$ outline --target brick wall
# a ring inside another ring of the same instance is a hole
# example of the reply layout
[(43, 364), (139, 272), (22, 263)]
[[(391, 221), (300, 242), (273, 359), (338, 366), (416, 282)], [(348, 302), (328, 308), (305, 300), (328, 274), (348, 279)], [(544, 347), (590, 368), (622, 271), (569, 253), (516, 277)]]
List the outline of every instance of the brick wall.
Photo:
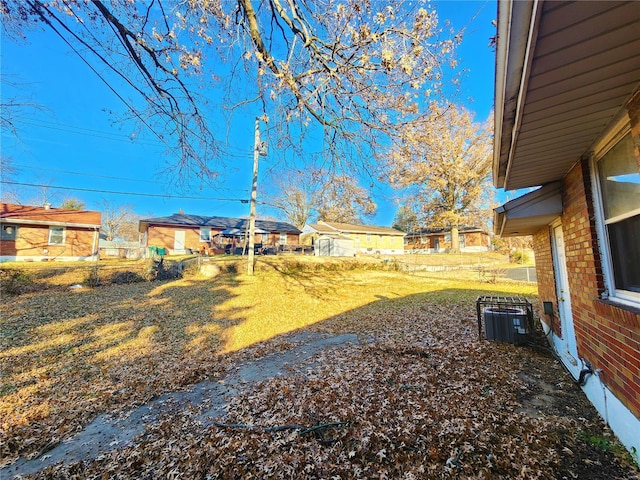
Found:
[[(4, 240), (0, 241), (0, 254), (6, 256), (39, 257), (85, 257), (90, 256), (94, 253), (93, 250), (95, 238), (95, 231), (87, 229), (75, 227), (65, 227), (65, 243), (62, 245), (48, 245), (49, 233), (49, 227), (45, 225), (18, 225), (18, 234), (16, 240)], [(95, 247), (97, 253), (97, 243)]]
[(147, 245), (150, 246), (163, 247), (169, 249), (169, 253), (173, 253), (175, 242), (175, 231), (185, 231), (185, 236), (184, 247), (197, 251), (200, 244), (200, 228), (186, 227), (178, 226), (174, 227), (168, 226), (158, 226), (150, 225), (148, 229), (148, 234)]
[[(561, 325), (558, 314), (557, 300), (551, 245), (551, 231), (549, 227), (546, 227), (537, 232), (533, 237), (533, 243), (535, 259), (538, 288), (538, 295), (540, 303), (540, 311), (546, 320), (546, 324), (550, 325), (555, 335), (562, 337)], [(544, 315), (542, 302), (549, 301), (553, 303), (553, 309), (554, 313), (552, 316)]]
[[(601, 380), (636, 416), (640, 416), (640, 311), (631, 308), (621, 307), (600, 298), (604, 290), (603, 275), (598, 246), (588, 160), (584, 159), (574, 166), (563, 181), (563, 201), (564, 211), (562, 219), (574, 325), (579, 356), (589, 361), (595, 369), (602, 369)], [(552, 297), (553, 281), (549, 234), (546, 228), (534, 235), (534, 242), (541, 301)]]

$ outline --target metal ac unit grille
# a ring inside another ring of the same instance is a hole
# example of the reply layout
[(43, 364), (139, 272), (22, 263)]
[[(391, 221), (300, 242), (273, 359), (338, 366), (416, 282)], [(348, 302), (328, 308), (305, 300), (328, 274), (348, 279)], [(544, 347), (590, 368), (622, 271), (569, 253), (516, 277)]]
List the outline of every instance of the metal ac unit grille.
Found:
[[(520, 297), (496, 296), (481, 296), (477, 299), (476, 306), (479, 338), (516, 344), (522, 344), (529, 341), (529, 336), (533, 329), (533, 309), (531, 304), (526, 298)], [(484, 338), (483, 335), (483, 323), (484, 325)]]

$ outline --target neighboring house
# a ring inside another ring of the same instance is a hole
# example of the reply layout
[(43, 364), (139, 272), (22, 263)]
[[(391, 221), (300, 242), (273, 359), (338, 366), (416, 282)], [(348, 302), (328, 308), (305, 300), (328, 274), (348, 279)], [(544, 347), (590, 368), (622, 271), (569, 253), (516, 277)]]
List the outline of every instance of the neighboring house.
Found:
[(101, 213), (94, 211), (81, 211), (52, 208), (48, 205), (41, 207), (0, 203), (0, 261), (31, 261), (54, 260), (77, 261), (98, 259), (98, 243), (101, 224)]
[[(399, 231), (392, 228), (372, 226), (356, 225), (333, 222), (325, 222), (321, 221), (316, 224), (305, 225), (302, 231), (306, 238), (306, 241), (314, 244), (324, 238), (334, 238), (333, 243), (336, 243), (336, 238), (346, 248), (345, 238), (352, 240), (354, 254), (404, 254), (404, 232)], [(316, 247), (316, 256), (320, 253)]]
[[(166, 249), (168, 254), (179, 254), (191, 251), (196, 252), (204, 250), (210, 252), (225, 253), (225, 247), (229, 246), (233, 249), (243, 247), (248, 236), (249, 220), (236, 218), (199, 216), (179, 213), (169, 216), (139, 220), (139, 232), (143, 234), (141, 247), (156, 247)], [(256, 220), (254, 241), (257, 245), (283, 248), (287, 245), (298, 245), (301, 231), (291, 224), (276, 221)]]
[[(451, 228), (440, 228), (438, 229), (424, 229), (417, 231), (407, 233), (404, 240), (405, 247), (405, 252), (410, 253), (432, 253), (447, 252), (451, 247)], [(491, 244), (491, 239), (489, 233), (483, 229), (478, 227), (459, 227), (459, 234), (460, 248), (461, 252), (476, 252), (489, 251)]]
[(636, 2), (498, 2), (498, 21), (493, 180), (496, 187), (513, 190), (538, 186), (542, 187), (495, 209), (494, 230), (500, 236), (533, 235), (541, 315), (544, 328), (561, 361), (576, 380), (580, 379), (586, 395), (638, 463), (640, 446), (640, 4)]

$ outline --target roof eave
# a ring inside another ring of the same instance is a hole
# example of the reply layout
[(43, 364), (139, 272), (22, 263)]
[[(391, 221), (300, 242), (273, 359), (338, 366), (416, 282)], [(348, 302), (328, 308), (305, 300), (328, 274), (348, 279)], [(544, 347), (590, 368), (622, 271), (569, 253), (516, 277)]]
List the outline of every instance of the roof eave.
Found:
[(522, 114), (522, 105), (524, 105), (524, 97), (535, 39), (540, 9), (538, 0), (513, 2), (508, 0), (499, 0), (498, 5), (498, 33), (496, 49), (496, 70), (494, 127), (495, 125), (493, 163), (492, 167), (494, 187), (508, 189), (508, 177), (513, 154), (512, 147), (515, 143)]

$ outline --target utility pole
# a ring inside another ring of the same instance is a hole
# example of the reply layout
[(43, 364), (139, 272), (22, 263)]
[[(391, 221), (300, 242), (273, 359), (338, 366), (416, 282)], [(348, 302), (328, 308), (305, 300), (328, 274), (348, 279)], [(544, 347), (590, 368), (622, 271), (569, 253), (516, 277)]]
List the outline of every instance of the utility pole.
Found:
[(255, 121), (254, 153), (253, 176), (250, 204), (249, 231), (249, 239), (248, 266), (247, 271), (248, 275), (254, 275), (254, 263), (255, 233), (255, 224), (258, 175), (258, 168), (259, 156), (266, 156), (266, 145), (260, 141), (260, 132), (259, 128), (260, 124), (260, 119), (258, 116)]

